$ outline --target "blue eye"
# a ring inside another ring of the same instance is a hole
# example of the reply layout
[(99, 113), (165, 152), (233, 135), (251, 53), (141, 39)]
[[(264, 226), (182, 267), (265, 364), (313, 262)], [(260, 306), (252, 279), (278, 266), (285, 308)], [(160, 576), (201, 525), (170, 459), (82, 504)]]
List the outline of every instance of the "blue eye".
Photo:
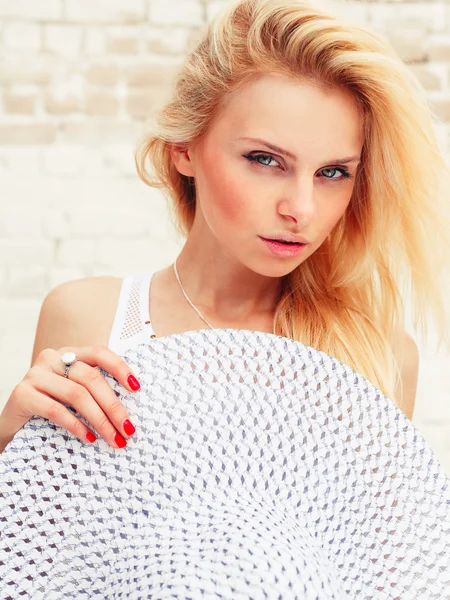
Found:
[[(261, 153), (254, 154), (248, 154), (243, 156), (249, 161), (254, 162), (263, 167), (271, 167), (271, 164), (266, 164), (259, 162), (259, 158), (265, 159), (269, 159), (275, 162), (282, 168), (280, 164), (271, 154)], [(340, 172), (342, 176), (338, 177), (329, 177), (325, 175), (323, 178), (331, 181), (335, 182), (346, 179), (352, 179), (353, 177), (348, 171), (342, 168), (334, 167), (327, 167), (320, 172), (333, 171)]]
[(326, 179), (335, 180), (343, 179), (344, 178), (348, 179), (350, 178), (351, 180), (352, 176), (349, 172), (344, 169), (335, 167), (329, 167), (321, 170), (323, 171), (321, 172), (328, 171), (332, 171), (339, 172), (341, 173), (341, 177), (335, 178), (337, 177), (331, 177), (325, 176)]
[(245, 155), (245, 158), (250, 161), (257, 162), (257, 165), (258, 164), (262, 166), (271, 166), (269, 165), (260, 163), (258, 160), (260, 158), (268, 158), (274, 161), (279, 165), (278, 161), (276, 161), (272, 155), (268, 154), (263, 154), (259, 153), (261, 154), (251, 154)]

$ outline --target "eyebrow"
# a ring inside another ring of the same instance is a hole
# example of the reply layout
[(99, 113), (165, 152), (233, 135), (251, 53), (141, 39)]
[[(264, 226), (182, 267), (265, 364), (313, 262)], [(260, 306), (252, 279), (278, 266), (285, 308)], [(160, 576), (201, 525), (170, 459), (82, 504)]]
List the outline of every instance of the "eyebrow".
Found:
[[(274, 151), (279, 153), (284, 154), (290, 157), (294, 160), (298, 159), (294, 154), (280, 147), (266, 141), (260, 138), (244, 137), (239, 137), (238, 140), (252, 141), (263, 144)], [(340, 163), (345, 164), (353, 162), (360, 162), (360, 156), (353, 156), (342, 158), (332, 159), (325, 162), (334, 163)]]

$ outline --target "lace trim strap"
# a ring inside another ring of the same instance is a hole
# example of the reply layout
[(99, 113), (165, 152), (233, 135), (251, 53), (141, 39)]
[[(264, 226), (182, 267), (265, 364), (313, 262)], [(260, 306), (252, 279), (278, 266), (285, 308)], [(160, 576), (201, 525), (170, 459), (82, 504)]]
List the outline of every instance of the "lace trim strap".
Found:
[(132, 274), (128, 275), (123, 278), (114, 320), (109, 339), (108, 347), (119, 354), (130, 340), (142, 335), (145, 330), (145, 335), (151, 335), (153, 331), (150, 324), (145, 322), (149, 320), (149, 309), (148, 305), (149, 297), (149, 286), (152, 273), (148, 274)]

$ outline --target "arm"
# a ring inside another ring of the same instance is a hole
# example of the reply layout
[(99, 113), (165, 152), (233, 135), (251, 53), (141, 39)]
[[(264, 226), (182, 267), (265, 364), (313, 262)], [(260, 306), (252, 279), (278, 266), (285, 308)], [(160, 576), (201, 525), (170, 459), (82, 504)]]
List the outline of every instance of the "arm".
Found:
[(66, 346), (83, 346), (101, 344), (106, 345), (114, 314), (114, 310), (120, 288), (120, 279), (105, 276), (66, 281), (50, 291), (44, 300), (39, 317), (31, 360), (32, 366), (40, 351), (46, 348), (56, 349)]
[[(94, 346), (102, 343), (106, 345), (119, 287), (115, 278), (101, 277), (68, 281), (57, 286), (48, 293), (42, 304), (38, 321), (31, 361), (31, 368), (42, 350), (49, 348), (55, 350), (64, 346), (79, 347)], [(20, 397), (16, 385), (0, 414), (0, 453), (2, 453), (14, 436), (30, 418), (32, 414), (42, 414), (36, 404), (38, 390), (31, 390), (25, 394), (21, 392)], [(74, 419), (71, 419), (72, 428), (68, 428), (67, 414), (66, 421), (57, 423), (74, 433)], [(42, 388), (42, 401), (49, 395)], [(45, 416), (55, 421), (46, 411)]]
[(397, 387), (396, 398), (400, 406), (410, 420), (412, 420), (416, 396), (419, 367), (419, 353), (417, 345), (414, 339), (406, 332), (404, 332), (403, 342), (401, 350), (399, 362), (400, 362), (401, 377), (403, 388), (403, 395), (401, 394), (400, 387)]

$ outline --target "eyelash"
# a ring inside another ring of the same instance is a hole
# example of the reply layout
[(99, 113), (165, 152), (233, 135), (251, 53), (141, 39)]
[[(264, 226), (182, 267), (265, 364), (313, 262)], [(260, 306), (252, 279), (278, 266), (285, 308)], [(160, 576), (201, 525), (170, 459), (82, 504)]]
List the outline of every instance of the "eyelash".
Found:
[[(335, 182), (342, 180), (346, 180), (353, 179), (353, 176), (346, 170), (342, 168), (336, 167), (326, 167), (321, 171), (328, 169), (339, 171), (342, 173), (342, 177), (336, 178), (325, 177), (325, 179), (330, 181)], [(278, 162), (271, 154), (265, 153), (250, 154), (252, 153), (243, 156), (250, 162), (256, 162), (257, 165), (268, 168), (273, 168), (268, 165), (264, 165), (256, 161), (260, 157), (269, 157), (274, 161)]]

